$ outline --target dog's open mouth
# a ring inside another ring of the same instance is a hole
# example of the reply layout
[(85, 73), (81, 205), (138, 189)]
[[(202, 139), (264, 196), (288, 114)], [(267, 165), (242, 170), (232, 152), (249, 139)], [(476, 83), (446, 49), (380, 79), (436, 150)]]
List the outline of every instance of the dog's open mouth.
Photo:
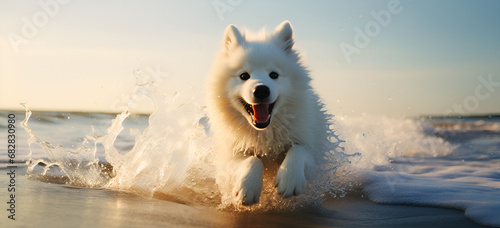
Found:
[(240, 98), (240, 101), (243, 105), (248, 114), (250, 115), (252, 119), (252, 123), (255, 127), (259, 129), (263, 129), (267, 127), (270, 123), (271, 119), (271, 114), (273, 109), (276, 102), (270, 103), (264, 103), (250, 104), (246, 102), (243, 98)]

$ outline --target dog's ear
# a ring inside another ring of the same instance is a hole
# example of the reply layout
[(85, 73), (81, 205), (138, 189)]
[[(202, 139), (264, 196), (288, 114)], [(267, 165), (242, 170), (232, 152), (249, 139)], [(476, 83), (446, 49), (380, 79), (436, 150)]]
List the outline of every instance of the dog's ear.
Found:
[(276, 43), (280, 48), (287, 53), (291, 53), (294, 42), (293, 37), (293, 30), (291, 25), (289, 21), (285, 21), (276, 27), (276, 28), (273, 35), (273, 38)]
[(227, 54), (234, 46), (242, 45), (244, 41), (244, 39), (242, 35), (236, 26), (231, 24), (225, 29), (223, 42), (223, 46)]

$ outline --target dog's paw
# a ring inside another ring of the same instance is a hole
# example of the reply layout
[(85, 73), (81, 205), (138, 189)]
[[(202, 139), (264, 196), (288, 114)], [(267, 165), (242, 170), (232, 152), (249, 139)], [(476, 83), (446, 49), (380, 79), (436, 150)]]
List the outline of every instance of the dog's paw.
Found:
[(280, 168), (278, 172), (275, 180), (275, 184), (277, 188), (279, 194), (281, 194), (285, 198), (295, 195), (299, 195), (301, 193), (306, 181), (304, 171), (304, 169), (296, 168), (288, 167), (284, 163)]
[(245, 166), (242, 172), (241, 178), (237, 179), (235, 185), (233, 189), (233, 195), (235, 199), (236, 203), (241, 203), (244, 205), (249, 205), (253, 204), (258, 203), (261, 194), (263, 182), (263, 165), (261, 161), (251, 160), (246, 162)]
[(237, 203), (241, 203), (244, 205), (251, 205), (257, 203), (259, 203), (259, 199), (261, 194), (262, 185), (262, 181), (259, 182), (261, 183), (254, 183), (247, 181), (242, 181), (234, 187), (233, 192), (233, 194)]
[(275, 180), (275, 184), (277, 188), (279, 194), (286, 198), (294, 195), (298, 195), (301, 193), (306, 182), (306, 169), (311, 170), (314, 165), (314, 161), (312, 157), (304, 147), (298, 145), (291, 148), (288, 152), (284, 160), (279, 169)]

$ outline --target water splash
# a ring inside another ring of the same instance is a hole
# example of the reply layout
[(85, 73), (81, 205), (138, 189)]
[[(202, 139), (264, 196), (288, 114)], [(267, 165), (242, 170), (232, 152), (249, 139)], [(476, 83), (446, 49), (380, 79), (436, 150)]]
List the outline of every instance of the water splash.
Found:
[[(35, 135), (28, 127), (27, 123), (32, 113), (28, 108), (26, 104), (22, 104), (26, 109), (26, 118), (21, 122), (21, 126), (25, 129), (29, 136), (28, 140), (29, 150), (30, 150), (27, 163), (28, 167), (27, 172), (28, 175), (34, 175), (33, 171), (36, 166), (40, 164), (44, 166), (42, 176), (45, 176), (51, 167), (59, 167), (63, 173), (68, 177), (68, 184), (76, 186), (95, 187), (99, 187), (106, 183), (111, 176), (110, 170), (103, 166), (96, 157), (96, 144), (91, 144), (86, 138), (76, 150), (70, 150), (61, 145), (53, 145), (49, 142), (45, 142)], [(32, 158), (32, 144), (34, 143), (38, 144), (43, 150), (48, 157), (48, 160)]]
[[(103, 188), (132, 192), (143, 195), (187, 204), (213, 206), (222, 209), (243, 211), (250, 210), (289, 210), (313, 204), (319, 205), (326, 196), (345, 196), (344, 184), (337, 173), (343, 170), (343, 166), (349, 164), (349, 156), (342, 153), (343, 149), (339, 146), (342, 142), (331, 128), (332, 142), (328, 146), (333, 150), (326, 155), (321, 171), (300, 196), (284, 199), (278, 195), (273, 183), (275, 178), (269, 176), (265, 182), (260, 204), (249, 207), (232, 205), (230, 201), (222, 198), (215, 181), (215, 170), (212, 153), (213, 143), (207, 123), (205, 110), (190, 100), (180, 103), (179, 94), (166, 95), (159, 92), (158, 85), (153, 81), (146, 81), (140, 75), (136, 75), (137, 82), (124, 111), (116, 116), (111, 122), (106, 132), (100, 135), (93, 131), (86, 137), (78, 148), (70, 150), (61, 145), (53, 145), (42, 140), (30, 130), (27, 124), (32, 112), (25, 105), (26, 117), (21, 126), (28, 132), (30, 152), (28, 164), (28, 175), (37, 178), (50, 176), (53, 168), (58, 167), (63, 174), (65, 184), (82, 187)], [(132, 129), (135, 139), (133, 148), (125, 152), (115, 147), (118, 136), (124, 129), (123, 122), (130, 116), (129, 107), (136, 98), (145, 96), (152, 100), (155, 105), (155, 110), (149, 117), (149, 124), (143, 132)], [(31, 149), (33, 143), (41, 146), (48, 159), (33, 158)], [(106, 163), (100, 163), (96, 155), (98, 148), (104, 148)], [(40, 164), (44, 165), (43, 171), (38, 174), (33, 170)]]
[(429, 135), (424, 133), (425, 129), (424, 122), (414, 119), (392, 118), (381, 116), (376, 116), (364, 115), (360, 117), (344, 116), (337, 117), (337, 121), (340, 125), (339, 132), (345, 140), (346, 153), (351, 154), (359, 153), (361, 155), (355, 163), (356, 167), (360, 169), (370, 170), (378, 166), (383, 166), (390, 165), (392, 158), (405, 157), (418, 159), (420, 157), (433, 157), (444, 156), (452, 153), (456, 147), (442, 138)]
[[(40, 139), (28, 126), (28, 121), (31, 116), (31, 111), (25, 105), (26, 117), (22, 124), (29, 136), (28, 142), (30, 150), (28, 164), (28, 175), (40, 179), (39, 176), (47, 176), (51, 168), (57, 167), (68, 179), (64, 184), (83, 187), (103, 187), (118, 190), (135, 192), (142, 195), (166, 198), (180, 198), (176, 194), (182, 189), (188, 188), (193, 192), (200, 191), (208, 186), (214, 187), (215, 183), (211, 174), (213, 168), (210, 156), (211, 144), (209, 137), (205, 135), (203, 126), (197, 122), (204, 114), (204, 110), (192, 103), (178, 103), (178, 94), (167, 96), (159, 93), (154, 82), (144, 80), (138, 75), (136, 86), (131, 94), (125, 111), (117, 115), (111, 122), (105, 134), (101, 135), (88, 134), (80, 146), (74, 150), (70, 150), (61, 145), (53, 145)], [(146, 96), (153, 100), (156, 107), (155, 111), (150, 115), (148, 127), (142, 132), (135, 129), (135, 142), (134, 147), (125, 153), (114, 146), (119, 134), (124, 130), (123, 122), (130, 116), (129, 107), (138, 96)], [(32, 144), (40, 145), (49, 159), (32, 158)], [(96, 155), (98, 144), (103, 146), (107, 165), (100, 163)], [(207, 201), (217, 196), (213, 190), (206, 194), (199, 194), (205, 197), (202, 201)], [(42, 174), (34, 173), (34, 169), (40, 164), (44, 167)], [(204, 187), (197, 187), (200, 182), (205, 183)], [(203, 175), (196, 175), (203, 171)]]

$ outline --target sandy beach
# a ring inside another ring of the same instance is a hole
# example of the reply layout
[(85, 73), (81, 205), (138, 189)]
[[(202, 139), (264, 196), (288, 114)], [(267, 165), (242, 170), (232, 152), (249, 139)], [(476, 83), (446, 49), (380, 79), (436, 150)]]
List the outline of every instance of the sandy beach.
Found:
[[(328, 199), (324, 204), (325, 210), (315, 211), (258, 213), (246, 212), (234, 212), (222, 211), (215, 208), (190, 206), (124, 192), (119, 192), (106, 189), (77, 188), (59, 184), (52, 184), (30, 179), (26, 176), (26, 167), (21, 166), (16, 169), (16, 204), (15, 221), (7, 218), (9, 212), (5, 211), (0, 221), (1, 227), (150, 227), (482, 227), (464, 217), (464, 213), (458, 210), (438, 208), (375, 204), (364, 198), (351, 195), (341, 199)], [(7, 169), (1, 167), (0, 183), (8, 183)], [(7, 201), (9, 196), (6, 187), (1, 195), (3, 200)]]

